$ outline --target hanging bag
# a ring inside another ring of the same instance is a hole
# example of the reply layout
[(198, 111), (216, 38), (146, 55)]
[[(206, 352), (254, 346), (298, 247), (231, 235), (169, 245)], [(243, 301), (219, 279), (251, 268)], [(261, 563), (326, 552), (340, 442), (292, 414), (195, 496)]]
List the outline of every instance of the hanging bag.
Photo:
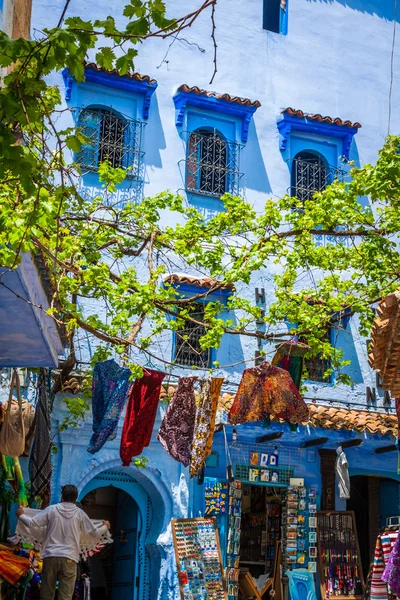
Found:
[[(19, 457), (24, 453), (25, 445), (25, 430), (22, 407), (22, 401), (20, 391), (20, 382), (16, 370), (13, 370), (10, 387), (9, 399), (6, 414), (0, 432), (0, 453), (12, 457)], [(14, 383), (16, 387), (18, 403), (18, 413), (16, 418), (11, 419), (12, 396), (14, 385)]]

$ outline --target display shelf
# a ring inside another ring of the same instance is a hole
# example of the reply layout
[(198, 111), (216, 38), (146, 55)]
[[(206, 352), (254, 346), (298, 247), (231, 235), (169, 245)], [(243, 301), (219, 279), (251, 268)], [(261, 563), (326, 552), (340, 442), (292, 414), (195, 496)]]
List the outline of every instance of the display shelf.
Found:
[(227, 600), (227, 595), (223, 573), (222, 557), (215, 517), (210, 518), (173, 519), (171, 523), (181, 596), (181, 600), (190, 600), (194, 595), (203, 597), (212, 600)]
[[(364, 585), (362, 567), (354, 511), (318, 511), (317, 516), (317, 531), (318, 559), (321, 593), (322, 600), (333, 597), (340, 600), (358, 600), (364, 596)], [(337, 591), (345, 592), (337, 595)]]

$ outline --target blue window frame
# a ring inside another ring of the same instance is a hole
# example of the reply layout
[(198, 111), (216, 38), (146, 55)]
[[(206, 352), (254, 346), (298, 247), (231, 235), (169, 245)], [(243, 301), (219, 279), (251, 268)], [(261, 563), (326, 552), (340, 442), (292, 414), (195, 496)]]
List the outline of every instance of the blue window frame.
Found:
[(86, 137), (90, 138), (89, 142), (83, 145), (76, 159), (83, 169), (90, 171), (97, 171), (100, 163), (107, 159), (113, 168), (123, 168), (127, 170), (127, 178), (142, 182), (141, 170), (143, 153), (141, 149), (143, 123), (123, 116), (109, 109), (99, 108), (85, 108), (80, 111), (77, 123)]
[(226, 192), (236, 195), (240, 192), (239, 184), (241, 176), (239, 168), (240, 160), (240, 145), (234, 142), (229, 141), (216, 129), (199, 128), (188, 135), (185, 186), (187, 191), (209, 196), (220, 197)]
[(324, 190), (326, 186), (336, 179), (342, 181), (346, 175), (345, 171), (328, 164), (324, 157), (315, 152), (306, 150), (296, 154), (292, 162), (291, 173), (291, 196), (296, 197), (303, 202), (311, 200), (314, 194)]
[(263, 29), (272, 32), (287, 35), (287, 20), (288, 0), (263, 0), (263, 18), (262, 16)]

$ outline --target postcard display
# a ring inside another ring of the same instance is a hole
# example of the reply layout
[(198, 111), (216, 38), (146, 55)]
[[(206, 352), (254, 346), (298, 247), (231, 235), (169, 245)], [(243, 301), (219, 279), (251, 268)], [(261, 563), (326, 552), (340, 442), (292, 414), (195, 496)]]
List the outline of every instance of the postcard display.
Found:
[(318, 553), (317, 544), (317, 500), (315, 488), (307, 488), (303, 486), (288, 486), (286, 500), (284, 504), (282, 512), (282, 559), (284, 571), (291, 568), (306, 568), (313, 573), (317, 573), (317, 557)]
[(333, 597), (354, 599), (363, 597), (364, 587), (361, 562), (354, 513), (350, 511), (319, 511), (317, 515), (319, 559), (319, 569), (321, 584), (321, 594), (323, 600)]
[(226, 600), (227, 596), (223, 574), (223, 567), (218, 532), (215, 517), (207, 518), (173, 519), (171, 522), (181, 596), (181, 600)]

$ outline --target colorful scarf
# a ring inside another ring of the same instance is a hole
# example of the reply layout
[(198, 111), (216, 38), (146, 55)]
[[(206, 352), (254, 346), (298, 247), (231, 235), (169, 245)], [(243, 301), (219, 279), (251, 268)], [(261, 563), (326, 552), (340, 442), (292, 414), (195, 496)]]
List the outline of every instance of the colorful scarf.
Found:
[(145, 368), (143, 378), (136, 380), (130, 390), (127, 410), (124, 422), (120, 450), (121, 459), (124, 466), (129, 466), (133, 457), (138, 456), (142, 453), (143, 449), (149, 445), (155, 421), (159, 400), (161, 385), (163, 380), (166, 375), (165, 373)]
[(200, 392), (198, 398), (193, 440), (191, 448), (190, 473), (192, 477), (197, 475), (211, 450), (214, 431), (219, 394), (222, 385), (223, 379), (217, 378), (210, 381), (202, 381), (200, 385)]
[(20, 578), (26, 574), (30, 567), (30, 560), (27, 558), (15, 555), (12, 551), (0, 550), (0, 576), (13, 586), (18, 582)]
[(276, 346), (277, 351), (272, 360), (272, 365), (279, 367), (288, 371), (298, 390), (300, 387), (304, 360), (304, 356), (311, 348), (307, 344), (300, 342), (296, 338), (282, 343)]
[(395, 402), (396, 412), (398, 423), (397, 441), (398, 451), (398, 474), (400, 474), (400, 399), (396, 397)]
[(88, 452), (93, 454), (99, 451), (107, 441), (115, 439), (117, 432), (118, 422), (126, 401), (130, 386), (129, 378), (131, 374), (130, 370), (119, 366), (113, 358), (96, 364), (93, 372), (92, 393), (93, 429), (93, 433), (88, 448)]
[(259, 366), (247, 369), (243, 373), (239, 387), (229, 414), (229, 421), (233, 424), (262, 421), (266, 419), (271, 415), (277, 418), (282, 419), (290, 423), (298, 423), (307, 422), (309, 418), (309, 409), (294, 384), (292, 379), (286, 370), (272, 366), (266, 361)]
[(25, 485), (19, 460), (17, 457), (9, 457), (1, 454), (2, 463), (1, 464), (5, 474), (5, 477), (14, 491), (15, 497), (15, 502), (17, 502), (19, 506), (27, 507), (28, 503)]
[(37, 394), (38, 398), (36, 406), (36, 432), (30, 457), (29, 466), (29, 474), (31, 485), (31, 495), (33, 498), (45, 495), (50, 499), (50, 486), (52, 473), (51, 456), (51, 448), (52, 444), (50, 432), (50, 404), (48, 391), (49, 389), (49, 370), (41, 368), (39, 373)]
[(179, 379), (177, 388), (174, 393), (162, 422), (158, 435), (158, 439), (167, 452), (176, 460), (187, 467), (190, 461), (190, 450), (193, 438), (196, 410), (194, 387), (197, 377), (183, 377)]

